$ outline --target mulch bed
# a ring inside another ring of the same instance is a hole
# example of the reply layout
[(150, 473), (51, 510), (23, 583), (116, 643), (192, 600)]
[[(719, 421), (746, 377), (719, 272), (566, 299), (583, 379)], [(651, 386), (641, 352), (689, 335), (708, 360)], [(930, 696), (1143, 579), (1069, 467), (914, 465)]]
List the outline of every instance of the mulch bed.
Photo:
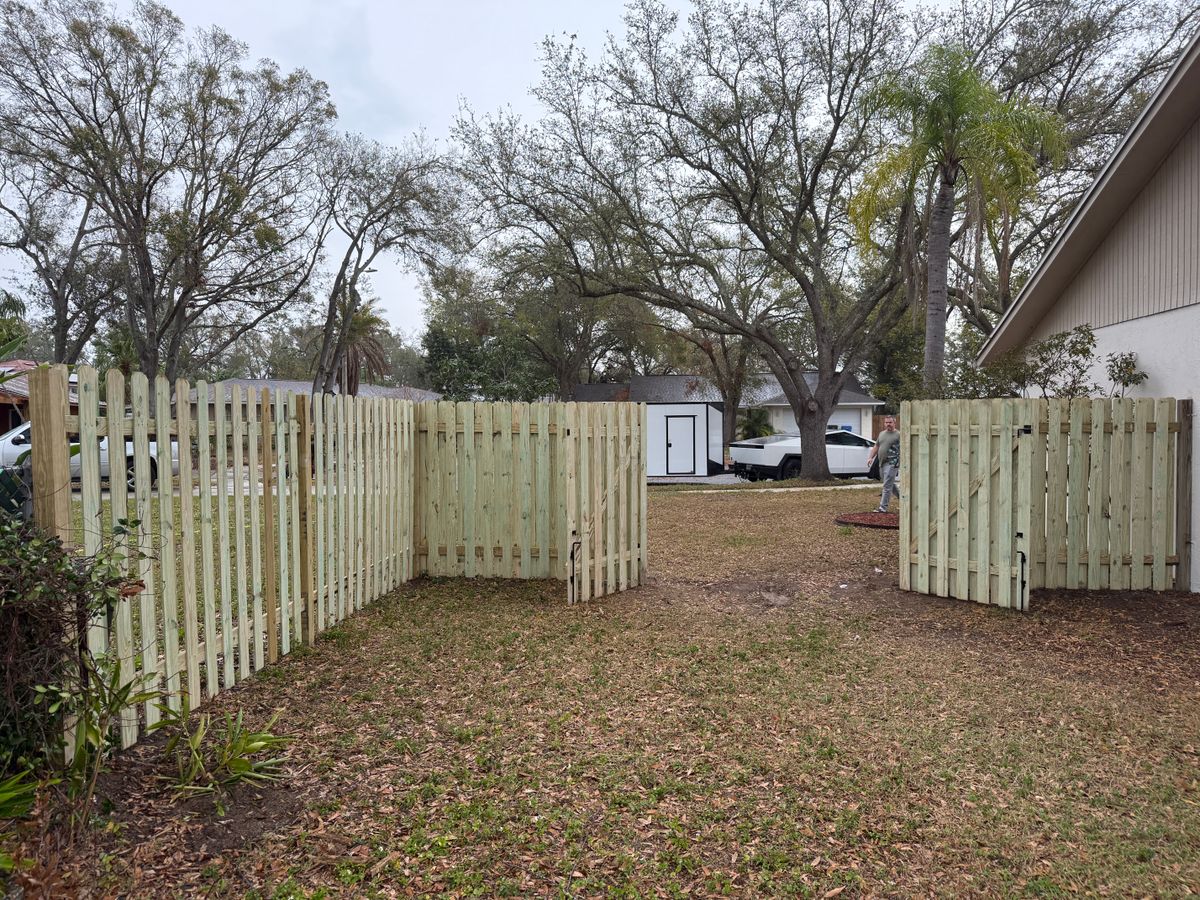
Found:
[(867, 528), (886, 529), (895, 530), (899, 528), (899, 517), (897, 513), (863, 512), (865, 513), (845, 513), (838, 516), (835, 520), (836, 524)]

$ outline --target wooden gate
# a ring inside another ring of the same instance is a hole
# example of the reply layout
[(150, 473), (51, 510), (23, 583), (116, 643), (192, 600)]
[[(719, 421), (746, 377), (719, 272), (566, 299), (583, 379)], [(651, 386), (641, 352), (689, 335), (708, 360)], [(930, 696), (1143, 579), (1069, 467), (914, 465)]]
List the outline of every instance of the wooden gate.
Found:
[(902, 433), (900, 582), (903, 589), (1026, 610), (1032, 588), (1186, 590), (1189, 571), (1191, 401), (1119, 399), (924, 401), (902, 404)]
[(1030, 442), (1021, 442), (1018, 435), (1031, 421), (1033, 401), (945, 401), (902, 404), (901, 529), (901, 585), (902, 589), (1023, 609), (1028, 605)]
[(624, 403), (568, 404), (568, 436), (565, 473), (566, 481), (568, 556), (568, 603), (575, 603), (640, 585), (645, 577), (647, 562), (646, 405)]

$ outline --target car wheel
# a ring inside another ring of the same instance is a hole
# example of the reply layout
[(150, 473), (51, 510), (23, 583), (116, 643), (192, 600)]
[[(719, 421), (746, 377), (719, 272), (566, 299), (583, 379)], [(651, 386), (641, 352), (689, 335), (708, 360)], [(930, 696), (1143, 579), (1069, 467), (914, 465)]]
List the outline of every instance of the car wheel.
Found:
[(780, 478), (785, 480), (799, 477), (801, 473), (801, 460), (797, 458), (793, 458), (786, 461), (782, 464), (780, 472)]
[[(130, 493), (134, 492), (136, 488), (135, 468), (135, 462), (133, 458), (127, 458), (126, 481), (127, 488)], [(155, 460), (150, 459), (150, 486), (154, 487), (157, 480), (157, 469)]]

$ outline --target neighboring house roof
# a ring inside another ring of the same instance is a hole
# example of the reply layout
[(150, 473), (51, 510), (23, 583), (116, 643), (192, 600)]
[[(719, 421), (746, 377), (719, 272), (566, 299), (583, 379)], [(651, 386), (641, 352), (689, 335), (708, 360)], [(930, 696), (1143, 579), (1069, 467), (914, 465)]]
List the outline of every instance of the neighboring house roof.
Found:
[[(790, 406), (778, 381), (774, 375), (755, 375), (755, 383), (744, 391), (742, 407), (746, 408), (762, 406)], [(883, 403), (870, 395), (854, 375), (850, 375), (847, 379), (838, 399), (837, 406), (877, 406)], [(818, 373), (809, 371), (804, 377), (810, 390), (815, 390), (818, 382)]]
[[(238, 386), (245, 390), (261, 390), (266, 389), (307, 395), (312, 393), (312, 381), (276, 379), (246, 379), (234, 378), (221, 382), (225, 387), (225, 400), (230, 399), (232, 387)], [(385, 386), (362, 383), (359, 387), (357, 396), (367, 398), (385, 398), (407, 400), (417, 402), (437, 400), (443, 395), (432, 391), (406, 386)], [(197, 394), (194, 387), (191, 394), (194, 398)], [(335, 386), (334, 393), (339, 393)]]
[[(28, 371), (37, 368), (39, 364), (34, 364), (24, 371), (15, 368), (9, 371), (23, 371), (0, 384), (0, 402), (20, 406), (28, 404), (30, 392)], [(75, 406), (78, 402), (77, 379), (73, 373), (68, 379), (68, 403)]]
[(632, 377), (629, 386), (629, 399), (636, 402), (655, 403), (709, 403), (718, 404), (722, 402), (720, 391), (705, 377), (692, 374), (640, 376)]
[(1200, 35), (1198, 31), (1096, 178), (1038, 264), (1027, 283), (981, 349), (976, 362), (986, 363), (1023, 344), (1143, 189), (1189, 128), (1195, 123), (1200, 105)]
[(672, 403), (702, 403), (721, 404), (720, 392), (704, 376), (692, 375), (664, 375), (660, 376), (635, 376), (627, 383), (594, 383), (577, 385), (575, 391), (575, 402), (617, 402)]
[(0, 374), (15, 376), (0, 383), (0, 402), (15, 405), (23, 405), (27, 403), (29, 398), (29, 389), (27, 375), (17, 373), (26, 373), (36, 368), (39, 364), (33, 360), (11, 359), (0, 361)]
[[(635, 376), (629, 383), (580, 384), (576, 388), (575, 398), (579, 402), (600, 402), (627, 401), (653, 403), (697, 403), (718, 404), (722, 402), (720, 391), (708, 378), (698, 375)], [(743, 393), (741, 408), (789, 405), (776, 378), (772, 375), (753, 375)], [(879, 406), (882, 402), (870, 396), (855, 377), (850, 376), (839, 397), (838, 406)], [(815, 389), (818, 375), (814, 372), (804, 375), (810, 389)]]
[(629, 385), (620, 383), (592, 383), (584, 384), (580, 383), (575, 387), (575, 402), (616, 402), (629, 400)]

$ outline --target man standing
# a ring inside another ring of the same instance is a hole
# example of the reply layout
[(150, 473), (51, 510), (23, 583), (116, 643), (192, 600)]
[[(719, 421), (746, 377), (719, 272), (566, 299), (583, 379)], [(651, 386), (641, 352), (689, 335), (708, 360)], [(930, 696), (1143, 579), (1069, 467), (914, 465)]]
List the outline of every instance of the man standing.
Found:
[(900, 436), (896, 426), (896, 417), (888, 415), (884, 420), (884, 430), (878, 438), (868, 457), (868, 467), (878, 456), (880, 461), (881, 479), (883, 484), (880, 502), (876, 512), (888, 512), (888, 506), (892, 495), (900, 497), (897, 481), (900, 463)]

